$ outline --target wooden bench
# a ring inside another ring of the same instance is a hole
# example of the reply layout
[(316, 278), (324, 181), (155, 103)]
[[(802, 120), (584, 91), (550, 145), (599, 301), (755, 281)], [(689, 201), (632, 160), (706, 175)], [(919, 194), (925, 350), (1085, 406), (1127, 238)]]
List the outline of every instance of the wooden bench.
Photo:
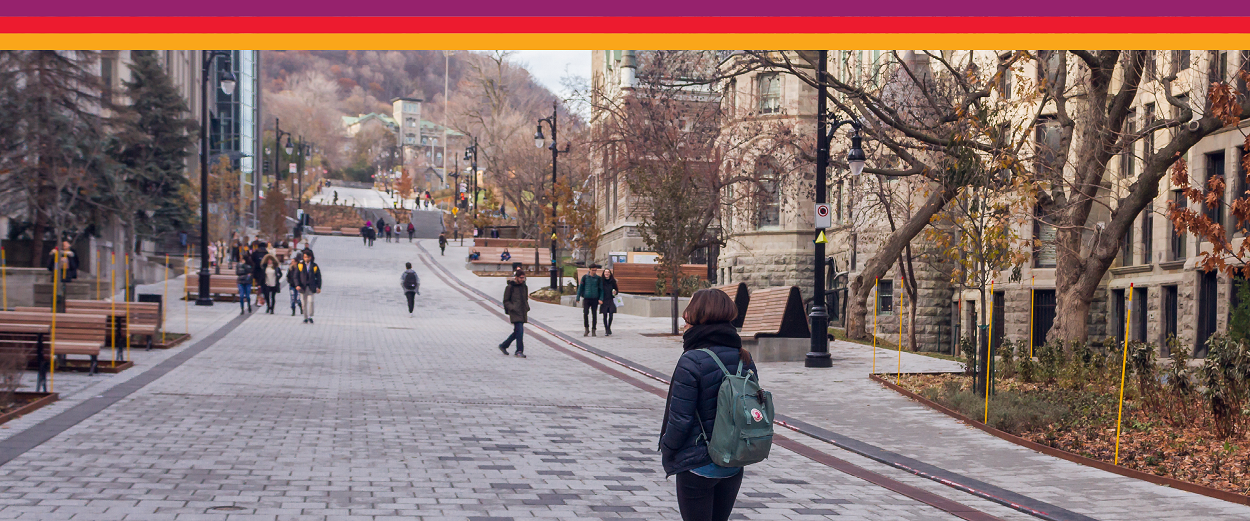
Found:
[(739, 283), (715, 287), (713, 288), (721, 291), (733, 299), (738, 310), (738, 315), (732, 322), (735, 327), (742, 328), (744, 321), (751, 299), (749, 291), (745, 283)]
[(804, 306), (799, 288), (794, 286), (759, 289), (750, 294), (750, 300), (740, 333), (741, 336), (758, 338), (764, 337), (800, 338), (810, 337), (810, 331), (804, 311)]
[[(471, 250), (481, 253), (479, 260), (467, 260), (469, 270), (477, 272), (511, 272), (514, 262), (525, 266), (535, 266), (535, 252), (533, 248), (482, 247)], [(537, 267), (549, 266), (551, 259), (549, 250), (539, 249)], [(505, 249), (512, 255), (509, 261), (500, 260), (500, 256)]]
[(361, 229), (357, 227), (356, 228), (350, 227), (341, 227), (340, 230), (341, 235), (348, 236), (354, 236), (358, 237), (361, 236)]
[[(57, 313), (55, 335), (49, 334), (50, 354), (59, 360), (64, 360), (67, 355), (88, 356), (90, 360), (89, 372), (93, 374), (97, 373), (99, 352), (105, 346), (110, 330), (108, 317), (101, 314), (87, 314)], [(49, 311), (35, 312), (0, 311), (0, 323), (45, 326), (51, 326), (53, 314)]]
[[(620, 293), (641, 294), (655, 294), (656, 282), (659, 278), (658, 264), (629, 263), (616, 263), (611, 268)], [(685, 276), (692, 276), (703, 280), (706, 275), (706, 265), (700, 264), (689, 264), (680, 266), (681, 273)], [(579, 284), (581, 276), (589, 272), (588, 268), (578, 268), (578, 278)]]
[(314, 233), (320, 235), (332, 235), (334, 231), (332, 227), (328, 226), (313, 226), (312, 228)]
[(290, 257), (291, 248), (274, 248), (271, 252), (275, 257), (281, 265)]
[(24, 358), (22, 366), (28, 368), (33, 366), (37, 372), (36, 392), (47, 392), (47, 377), (49, 366), (49, 357), (47, 353), (47, 341), (51, 328), (47, 326), (28, 324), (22, 324), (0, 323), (0, 353), (7, 355), (13, 354)]
[[(229, 274), (215, 275), (210, 275), (209, 294), (210, 297), (218, 296), (223, 298), (220, 300), (229, 300), (238, 301), (239, 296), (238, 294), (237, 275)], [(199, 287), (198, 278), (197, 274), (192, 273), (188, 277), (188, 296), (198, 297)]]
[(121, 319), (114, 322), (114, 337), (113, 347), (119, 347), (123, 343), (116, 340), (126, 338), (126, 334), (143, 336), (147, 338), (146, 349), (150, 351), (156, 337), (159, 333), (163, 317), (160, 303), (152, 302), (130, 302), (128, 315), (126, 302), (119, 302), (115, 304), (109, 300), (67, 300), (67, 312), (76, 313), (93, 314), (99, 312), (106, 312), (111, 314), (114, 309), (122, 314)]
[(535, 239), (515, 239), (493, 238), (474, 238), (474, 247), (480, 248), (497, 247), (520, 248), (531, 248), (535, 247)]

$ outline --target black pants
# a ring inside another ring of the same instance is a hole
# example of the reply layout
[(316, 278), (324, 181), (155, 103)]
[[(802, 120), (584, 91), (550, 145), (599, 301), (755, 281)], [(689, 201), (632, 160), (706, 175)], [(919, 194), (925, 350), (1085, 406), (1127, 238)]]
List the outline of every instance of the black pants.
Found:
[(415, 291), (405, 291), (405, 296), (407, 300), (408, 309), (411, 314), (414, 310), (415, 296)]
[(726, 521), (730, 517), (743, 477), (744, 471), (730, 478), (706, 478), (689, 471), (676, 474), (676, 492), (679, 507), (683, 521)]
[(583, 308), (584, 328), (592, 328), (597, 329), (598, 321), (598, 308), (600, 303), (598, 299), (585, 298), (583, 301)]
[(276, 286), (262, 286), (262, 292), (266, 301), (266, 307), (268, 313), (274, 313), (276, 296), (280, 287)]
[(523, 353), (523, 330), (524, 322), (514, 322), (513, 325), (514, 329), (512, 333), (505, 341), (502, 345), (505, 349), (510, 346), (515, 339), (517, 347), (515, 353)]
[(611, 334), (611, 327), (615, 312), (606, 312), (606, 311), (602, 313), (603, 315), (603, 324), (605, 327), (605, 332)]

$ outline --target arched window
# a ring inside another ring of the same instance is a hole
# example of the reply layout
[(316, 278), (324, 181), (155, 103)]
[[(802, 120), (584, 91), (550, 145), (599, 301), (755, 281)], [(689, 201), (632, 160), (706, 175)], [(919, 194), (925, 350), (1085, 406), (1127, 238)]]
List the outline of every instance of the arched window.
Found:
[(768, 161), (762, 161), (756, 164), (756, 178), (759, 183), (756, 188), (754, 200), (756, 228), (774, 227), (780, 225), (780, 204), (779, 181), (775, 168)]

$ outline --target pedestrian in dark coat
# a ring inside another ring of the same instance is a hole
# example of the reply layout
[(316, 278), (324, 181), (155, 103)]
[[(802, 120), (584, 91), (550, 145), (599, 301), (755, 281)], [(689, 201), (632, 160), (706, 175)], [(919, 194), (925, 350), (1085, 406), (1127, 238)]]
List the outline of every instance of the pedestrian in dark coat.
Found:
[(272, 254), (267, 254), (262, 261), (261, 268), (258, 270), (260, 283), (261, 293), (265, 301), (266, 313), (273, 314), (276, 302), (276, 296), (280, 289), (280, 283), (282, 275), (282, 271), (276, 256)]
[(314, 256), (312, 250), (306, 248), (303, 252), (303, 258), (299, 264), (291, 269), (296, 269), (297, 288), (300, 292), (305, 323), (314, 323), (313, 317), (314, 311), (314, 298), (316, 294), (320, 293), (322, 285), (322, 277), (318, 266), (314, 261)]
[(513, 332), (505, 341), (498, 346), (504, 355), (508, 355), (507, 349), (515, 339), (517, 346), (514, 357), (527, 358), (523, 351), (523, 339), (524, 325), (527, 321), (527, 314), (530, 309), (528, 302), (529, 293), (524, 272), (518, 270), (515, 274), (513, 279), (508, 282), (503, 298), (503, 304), (504, 310), (513, 326)]
[(419, 294), (420, 279), (417, 273), (413, 270), (411, 262), (407, 262), (405, 271), (401, 273), (401, 286), (404, 291), (410, 314), (413, 313), (415, 304), (415, 296)]
[(242, 314), (245, 312), (253, 312), (250, 296), (253, 280), (253, 266), (251, 256), (243, 256), (241, 261), (236, 266), (236, 280), (238, 292), (238, 297)]
[(406, 228), (408, 236), (410, 243), (414, 239), (416, 229), (414, 224), (411, 221), (407, 224), (407, 228)]
[(364, 226), (361, 227), (360, 232), (362, 237), (363, 245), (368, 246), (369, 244), (369, 233), (372, 229), (371, 222), (367, 221)]
[(438, 243), (440, 250), (440, 255), (445, 255), (445, 249), (447, 245), (447, 239), (445, 233), (440, 233), (438, 239)]
[(676, 475), (676, 495), (683, 520), (726, 521), (730, 516), (744, 473), (741, 467), (721, 467), (713, 463), (707, 449), (707, 442), (714, 428), (719, 390), (724, 374), (704, 348), (710, 349), (727, 368), (736, 368), (741, 360), (744, 371), (758, 371), (748, 352), (741, 348), (741, 340), (732, 323), (737, 315), (737, 306), (723, 291), (703, 288), (694, 294), (684, 314), (685, 321), (691, 326), (684, 335), (684, 350), (672, 375), (660, 437), (662, 464), (667, 476)]
[(612, 332), (611, 328), (614, 317), (617, 311), (617, 307), (613, 298), (618, 294), (618, 287), (617, 282), (611, 269), (605, 269), (602, 276), (601, 291), (603, 298), (600, 308), (600, 311), (603, 316), (603, 324), (605, 327), (605, 336), (611, 336)]
[(47, 270), (51, 272), (56, 271), (56, 264), (59, 259), (61, 270), (59, 276), (61, 281), (68, 283), (78, 278), (79, 261), (68, 241), (63, 241), (59, 248), (55, 248), (49, 253)]
[(296, 279), (298, 272), (297, 267), (303, 259), (303, 254), (299, 251), (294, 251), (290, 267), (287, 272), (286, 280), (289, 288), (290, 298), (291, 316), (295, 316), (296, 312), (296, 307), (298, 306), (302, 315), (303, 308), (298, 289), (298, 282)]
[(592, 264), (589, 269), (589, 273), (579, 280), (577, 299), (583, 303), (584, 336), (597, 336), (598, 314), (598, 306), (603, 298), (602, 287), (602, 278), (599, 274), (600, 265)]

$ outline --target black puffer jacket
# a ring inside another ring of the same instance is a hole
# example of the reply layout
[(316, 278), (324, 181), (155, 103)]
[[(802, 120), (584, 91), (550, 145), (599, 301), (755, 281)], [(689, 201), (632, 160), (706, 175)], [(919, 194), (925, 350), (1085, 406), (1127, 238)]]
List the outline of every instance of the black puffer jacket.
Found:
[[(671, 379), (669, 397), (660, 442), (662, 463), (667, 476), (704, 466), (712, 462), (707, 450), (706, 443), (700, 436), (705, 431), (710, 436), (714, 426), (719, 388), (724, 375), (708, 354), (695, 348), (683, 352)], [(739, 362), (739, 351), (737, 347), (714, 346), (709, 347), (730, 371), (735, 371)], [(755, 363), (745, 363), (742, 370), (756, 370)], [(701, 431), (696, 418), (696, 409), (704, 427)]]

